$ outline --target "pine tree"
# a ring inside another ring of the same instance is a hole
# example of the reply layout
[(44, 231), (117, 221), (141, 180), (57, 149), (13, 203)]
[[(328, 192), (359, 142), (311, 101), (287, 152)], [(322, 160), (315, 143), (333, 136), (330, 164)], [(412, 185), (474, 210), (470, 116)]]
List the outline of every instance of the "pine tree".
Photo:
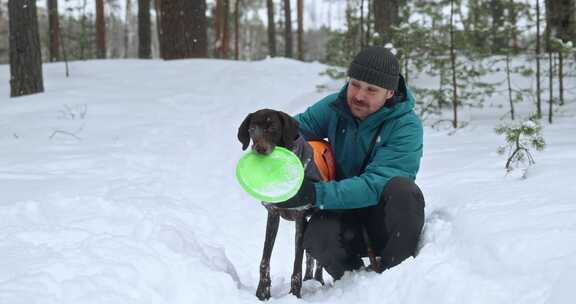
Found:
[(106, 58), (106, 29), (104, 13), (104, 0), (96, 0), (96, 38), (97, 54), (97, 58)]
[(520, 165), (527, 163), (528, 167), (536, 163), (535, 162), (530, 150), (532, 148), (538, 151), (543, 151), (545, 147), (545, 141), (542, 135), (542, 129), (539, 118), (533, 114), (530, 118), (519, 123), (511, 124), (502, 124), (495, 129), (496, 134), (505, 136), (506, 144), (498, 148), (498, 154), (502, 155), (507, 154), (507, 161), (505, 167), (508, 172), (512, 171)]
[(552, 33), (554, 37), (558, 38), (565, 42), (571, 41), (576, 42), (576, 0), (545, 0), (546, 16), (546, 24), (547, 32)]
[[(400, 58), (404, 64), (404, 73), (421, 74), (425, 73), (438, 79), (438, 85), (436, 89), (411, 86), (417, 98), (417, 110), (425, 117), (441, 113), (443, 109), (448, 108), (452, 109), (452, 119), (439, 119), (434, 125), (444, 122), (451, 122), (452, 126), (461, 127), (466, 124), (458, 121), (458, 109), (464, 106), (473, 107), (482, 107), (484, 103), (495, 91), (496, 84), (481, 80), (483, 76), (490, 72), (489, 68), (491, 64), (488, 56), (490, 43), (476, 48), (476, 36), (490, 31), (490, 23), (479, 22), (484, 17), (472, 14), (467, 17), (462, 15), (461, 5), (465, 2), (458, 0), (443, 0), (441, 1), (422, 1), (416, 6), (412, 6), (413, 12), (403, 8), (401, 15), (414, 15), (423, 16), (422, 24), (413, 21), (405, 22), (395, 29), (401, 34), (396, 40), (395, 46), (404, 51)], [(453, 12), (452, 16), (447, 14)]]
[(162, 11), (161, 7), (162, 3), (162, 0), (153, 0), (154, 5), (154, 9), (156, 17), (156, 24), (157, 34), (159, 45), (159, 50), (160, 58), (164, 58), (164, 48), (168, 44), (163, 40), (166, 38), (164, 34), (163, 36), (162, 29), (162, 21), (161, 23), (162, 15)]
[(60, 61), (60, 27), (59, 23), (58, 2), (57, 0), (47, 0), (47, 8), (49, 19), (49, 61), (51, 62)]
[(298, 54), (298, 59), (302, 61), (303, 59), (304, 61), (304, 43), (303, 39), (304, 33), (304, 18), (303, 14), (304, 6), (303, 0), (297, 0), (297, 19), (298, 27), (297, 32)]
[(126, 11), (124, 29), (124, 58), (128, 58), (129, 56), (129, 48), (131, 39), (130, 38), (130, 25), (132, 17), (132, 1), (130, 0), (126, 0)]
[[(546, 10), (546, 32), (547, 50), (550, 52), (557, 52), (559, 59), (559, 67), (558, 71), (559, 85), (559, 93), (560, 105), (564, 105), (564, 73), (563, 69), (564, 65), (564, 44), (572, 40), (576, 42), (576, 15), (574, 11), (576, 8), (576, 0), (546, 0), (545, 4)], [(552, 112), (549, 112), (549, 121), (552, 121)]]
[(216, 57), (221, 58), (227, 58), (229, 51), (229, 20), (230, 0), (216, 0), (216, 16), (215, 20), (216, 38)]
[[(327, 43), (327, 51), (325, 61), (330, 64), (342, 67), (347, 67), (357, 52), (360, 51), (361, 46), (360, 39), (360, 23), (358, 15), (358, 8), (351, 3), (348, 3), (345, 14), (346, 18), (346, 22), (345, 31), (335, 31), (331, 32), (330, 37)], [(331, 69), (327, 72), (336, 78), (344, 78), (346, 74), (337, 72), (336, 70)]]
[(269, 54), (272, 58), (276, 56), (276, 33), (274, 15), (274, 4), (273, 0), (266, 0), (267, 8), (267, 19), (268, 25), (267, 29), (268, 37), (268, 42)]
[(504, 8), (505, 6), (503, 0), (490, 0), (489, 6), (490, 8), (492, 19), (491, 31), (492, 35), (492, 54), (501, 54), (502, 50), (506, 48), (506, 36), (502, 35), (504, 24)]
[(202, 58), (207, 56), (206, 18), (205, 15), (206, 6), (204, 0), (199, 0), (194, 2), (183, 0), (161, 0), (160, 8), (161, 8), (161, 45), (163, 59)]
[(234, 58), (239, 61), (240, 53), (240, 8), (241, 0), (235, 0), (234, 9), (234, 21), (235, 37)]
[(540, 0), (536, 0), (536, 98), (537, 114), (536, 114), (538, 118), (542, 118), (541, 103), (541, 94), (540, 81), (541, 76), (540, 59), (540, 55), (541, 51), (540, 44)]
[(138, 43), (139, 41), (138, 57), (142, 59), (147, 59), (151, 58), (151, 33), (150, 0), (138, 0)]
[(285, 47), (285, 57), (290, 58), (294, 57), (293, 56), (293, 49), (292, 28), (291, 7), (290, 0), (284, 0), (284, 14), (285, 12), (284, 18), (285, 24), (284, 22), (284, 27), (285, 33), (284, 31)]
[(14, 97), (38, 93), (44, 91), (42, 69), (42, 63), (36, 6), (36, 0), (8, 0), (9, 19), (10, 61), (10, 73), (11, 97)]
[(399, 11), (400, 6), (406, 5), (400, 0), (374, 0), (374, 8), (375, 30), (379, 35), (384, 43), (393, 43), (394, 30), (394, 26), (398, 26), (400, 24)]
[(191, 32), (189, 37), (187, 38), (191, 40), (191, 56), (194, 58), (204, 58), (208, 57), (208, 46), (207, 27), (206, 8), (207, 10), (206, 0), (196, 0), (191, 3)]
[[(525, 99), (526, 96), (533, 94), (531, 90), (527, 88), (523, 89), (516, 89), (512, 84), (512, 75), (519, 74), (525, 77), (533, 76), (533, 70), (528, 66), (522, 65), (513, 66), (512, 59), (519, 54), (519, 47), (515, 38), (518, 34), (517, 18), (522, 15), (528, 13), (528, 8), (517, 4), (512, 1), (507, 6), (508, 15), (504, 25), (504, 36), (508, 42), (503, 50), (505, 55), (504, 59), (506, 68), (505, 68), (508, 97), (508, 101), (510, 106), (510, 115), (512, 120), (515, 120), (515, 104)], [(496, 59), (493, 63), (498, 63), (502, 60)]]
[(453, 101), (453, 119), (452, 124), (455, 129), (458, 127), (458, 110), (457, 112), (458, 106), (458, 94), (457, 90), (458, 86), (456, 78), (456, 56), (455, 52), (454, 31), (454, 0), (450, 0), (450, 56), (452, 75), (452, 89), (453, 97), (452, 95)]

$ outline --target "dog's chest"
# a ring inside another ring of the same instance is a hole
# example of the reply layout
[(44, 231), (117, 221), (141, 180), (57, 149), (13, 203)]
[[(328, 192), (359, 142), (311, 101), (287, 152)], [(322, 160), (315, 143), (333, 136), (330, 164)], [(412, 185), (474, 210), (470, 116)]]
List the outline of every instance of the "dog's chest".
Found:
[(305, 178), (315, 181), (319, 181), (322, 180), (320, 173), (314, 161), (314, 153), (312, 148), (309, 143), (300, 136), (294, 143), (292, 148), (292, 152), (297, 155), (301, 162), (304, 168)]
[(303, 217), (305, 217), (312, 214), (314, 210), (310, 208), (306, 209), (287, 209), (274, 207), (271, 203), (262, 202), (263, 206), (268, 210), (268, 212), (276, 213), (281, 217), (286, 220), (291, 221), (295, 221)]

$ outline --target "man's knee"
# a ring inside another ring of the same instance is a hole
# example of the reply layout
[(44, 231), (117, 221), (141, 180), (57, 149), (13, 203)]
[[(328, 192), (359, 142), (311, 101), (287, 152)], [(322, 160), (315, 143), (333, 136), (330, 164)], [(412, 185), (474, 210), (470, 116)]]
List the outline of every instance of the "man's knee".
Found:
[(393, 177), (387, 184), (383, 192), (380, 204), (383, 211), (387, 230), (389, 234), (394, 234), (399, 232), (409, 238), (418, 238), (421, 232), (425, 220), (424, 209), (425, 203), (423, 195), (418, 186), (410, 179), (403, 177)]
[(390, 179), (386, 185), (381, 195), (380, 204), (391, 205), (399, 204), (404, 207), (407, 207), (412, 210), (417, 211), (423, 211), (425, 203), (423, 195), (419, 187), (411, 179), (401, 176), (397, 176)]

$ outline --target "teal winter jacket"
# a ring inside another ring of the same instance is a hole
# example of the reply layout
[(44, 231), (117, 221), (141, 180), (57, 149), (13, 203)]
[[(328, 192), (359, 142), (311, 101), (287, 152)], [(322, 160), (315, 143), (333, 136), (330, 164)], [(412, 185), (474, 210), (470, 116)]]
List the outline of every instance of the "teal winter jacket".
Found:
[[(423, 149), (423, 130), (420, 120), (413, 110), (414, 97), (401, 80), (399, 91), (381, 109), (360, 121), (353, 117), (346, 102), (347, 85), (338, 93), (327, 96), (307, 109), (304, 113), (294, 116), (299, 122), (300, 133), (306, 140), (323, 139), (327, 138), (331, 144), (336, 160), (336, 181), (320, 182), (315, 184), (316, 198), (316, 206), (321, 209), (351, 209), (377, 205), (384, 187), (392, 177), (401, 176), (415, 180), (419, 167)], [(383, 126), (365, 170), (361, 168), (375, 134), (382, 123)]]

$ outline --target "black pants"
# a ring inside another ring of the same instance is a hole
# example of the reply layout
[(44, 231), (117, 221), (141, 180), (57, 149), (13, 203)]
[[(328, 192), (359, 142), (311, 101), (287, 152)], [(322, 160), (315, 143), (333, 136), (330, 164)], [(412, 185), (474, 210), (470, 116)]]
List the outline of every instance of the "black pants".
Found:
[(334, 279), (338, 279), (348, 270), (354, 270), (364, 266), (361, 257), (367, 256), (367, 239), (376, 255), (381, 257), (381, 269), (387, 269), (397, 265), (410, 256), (415, 255), (424, 221), (424, 199), (422, 193), (416, 184), (407, 178), (399, 177), (394, 177), (387, 184), (382, 194), (378, 205), (366, 208), (335, 211), (329, 210), (316, 212), (311, 218), (304, 233), (304, 247), (326, 270)]

